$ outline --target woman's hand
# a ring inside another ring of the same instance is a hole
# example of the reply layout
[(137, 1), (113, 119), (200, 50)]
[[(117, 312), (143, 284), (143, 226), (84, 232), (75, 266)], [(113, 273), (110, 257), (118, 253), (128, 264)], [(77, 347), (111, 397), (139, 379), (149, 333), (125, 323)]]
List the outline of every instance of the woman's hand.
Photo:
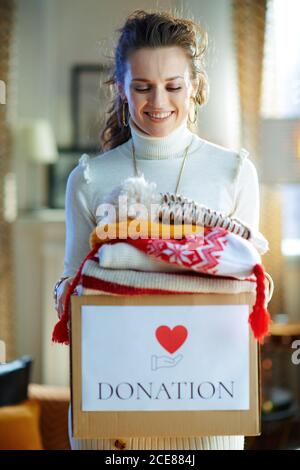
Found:
[(73, 279), (73, 277), (68, 277), (61, 282), (57, 288), (56, 293), (56, 303), (55, 307), (58, 314), (59, 320), (63, 314), (65, 299), (68, 288), (71, 283)]

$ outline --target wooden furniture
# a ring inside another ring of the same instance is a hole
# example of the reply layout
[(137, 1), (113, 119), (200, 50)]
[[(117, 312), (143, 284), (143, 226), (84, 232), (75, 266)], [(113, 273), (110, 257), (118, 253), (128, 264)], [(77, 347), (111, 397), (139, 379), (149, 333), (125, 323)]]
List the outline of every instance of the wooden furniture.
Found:
[(275, 322), (271, 324), (270, 331), (271, 335), (276, 336), (292, 336), (292, 337), (296, 336), (300, 336), (300, 323), (289, 323), (283, 324)]
[(70, 447), (68, 433), (68, 410), (70, 399), (70, 390), (68, 387), (52, 386), (37, 384), (30, 384), (28, 392), (29, 398), (33, 398), (39, 401), (41, 408), (40, 428), (43, 446), (45, 450), (70, 450)]
[(291, 347), (292, 343), (296, 338), (300, 339), (300, 323), (286, 323), (272, 322), (270, 330), (271, 335), (267, 337), (264, 345), (262, 348), (262, 386), (263, 397), (262, 404), (264, 412), (262, 416), (262, 434), (258, 437), (252, 437), (246, 438), (245, 448), (249, 450), (296, 449), (300, 448), (300, 399), (299, 395), (300, 385), (299, 365), (292, 364), (292, 354), (295, 350)]

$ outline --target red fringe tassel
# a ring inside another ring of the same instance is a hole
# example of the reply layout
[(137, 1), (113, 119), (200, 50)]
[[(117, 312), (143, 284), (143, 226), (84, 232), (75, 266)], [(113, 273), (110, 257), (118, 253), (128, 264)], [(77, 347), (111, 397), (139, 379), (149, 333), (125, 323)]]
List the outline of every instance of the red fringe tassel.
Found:
[(264, 270), (262, 265), (256, 264), (254, 268), (253, 272), (256, 277), (256, 281), (257, 285), (256, 290), (256, 300), (252, 312), (249, 317), (249, 323), (253, 332), (254, 336), (259, 342), (261, 344), (263, 344), (264, 338), (269, 332), (269, 327), (271, 320), (270, 315), (265, 306), (265, 283), (264, 285), (265, 275)]
[(52, 341), (55, 342), (64, 344), (69, 345), (70, 340), (68, 328), (70, 299), (75, 289), (79, 282), (81, 276), (81, 272), (84, 264), (86, 260), (92, 258), (98, 250), (99, 246), (95, 246), (88, 254), (81, 263), (79, 268), (76, 274), (68, 288), (65, 299), (64, 305), (63, 314), (60, 319), (56, 324), (53, 331), (52, 336)]

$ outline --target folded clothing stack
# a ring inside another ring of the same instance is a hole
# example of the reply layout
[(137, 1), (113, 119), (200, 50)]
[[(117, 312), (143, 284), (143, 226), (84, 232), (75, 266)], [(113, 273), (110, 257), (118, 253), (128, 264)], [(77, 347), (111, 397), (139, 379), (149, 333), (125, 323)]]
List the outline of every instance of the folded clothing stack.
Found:
[[(80, 295), (98, 294), (113, 295), (140, 295), (202, 293), (235, 293), (256, 291), (256, 300), (252, 312), (249, 317), (249, 322), (256, 339), (261, 342), (268, 332), (270, 317), (266, 309), (270, 296), (266, 298), (266, 278), (258, 251), (245, 239), (220, 227), (211, 228), (190, 226), (167, 226), (146, 222), (140, 225), (139, 237), (133, 238), (128, 236), (130, 221), (109, 224), (108, 231), (101, 227), (97, 227), (90, 236), (91, 251), (82, 262), (66, 296), (63, 315), (53, 331), (53, 341), (69, 344), (69, 333), (68, 329), (70, 297), (75, 291)], [(163, 237), (168, 228), (169, 238)], [(272, 284), (269, 284), (269, 295), (272, 291)]]
[[(77, 295), (131, 295), (172, 294), (176, 293), (180, 294), (197, 293), (229, 294), (247, 292), (255, 292), (256, 288), (256, 278), (251, 276), (242, 280), (235, 279), (228, 277), (218, 277), (202, 274), (198, 274), (186, 272), (147, 272), (130, 269), (121, 269), (105, 268), (101, 267), (100, 259), (96, 253), (92, 258), (87, 260), (82, 268), (80, 281), (76, 288)], [(269, 299), (272, 288), (271, 280), (266, 277), (266, 288), (269, 293), (268, 298)]]

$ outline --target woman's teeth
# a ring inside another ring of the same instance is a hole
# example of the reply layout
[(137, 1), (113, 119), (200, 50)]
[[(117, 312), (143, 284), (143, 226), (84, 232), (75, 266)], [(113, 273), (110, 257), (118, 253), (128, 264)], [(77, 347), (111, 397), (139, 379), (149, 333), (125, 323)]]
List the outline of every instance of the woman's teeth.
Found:
[(159, 120), (163, 120), (169, 118), (172, 114), (172, 112), (169, 112), (165, 113), (145, 113), (152, 119)]

